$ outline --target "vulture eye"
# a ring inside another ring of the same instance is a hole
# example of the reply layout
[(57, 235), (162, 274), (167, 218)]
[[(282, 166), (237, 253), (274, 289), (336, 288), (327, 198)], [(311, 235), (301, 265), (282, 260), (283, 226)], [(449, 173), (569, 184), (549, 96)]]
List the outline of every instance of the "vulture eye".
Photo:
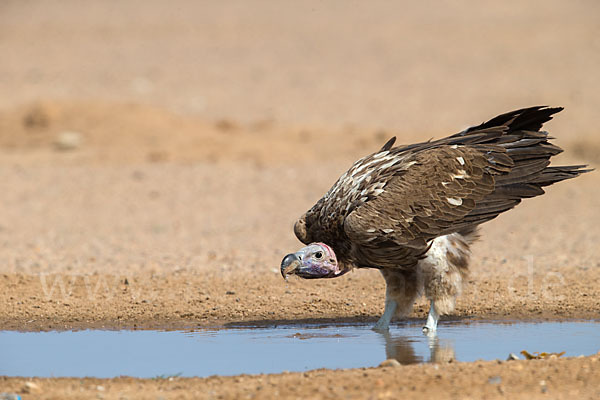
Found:
[(323, 257), (323, 253), (320, 251), (319, 251), (315, 253), (315, 258), (317, 259), (321, 259)]

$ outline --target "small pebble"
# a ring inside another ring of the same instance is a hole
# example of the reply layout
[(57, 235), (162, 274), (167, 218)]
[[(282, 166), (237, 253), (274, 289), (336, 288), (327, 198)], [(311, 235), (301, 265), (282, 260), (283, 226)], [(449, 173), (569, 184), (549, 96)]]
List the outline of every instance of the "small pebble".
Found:
[(54, 143), (56, 149), (58, 150), (65, 151), (72, 150), (76, 149), (80, 147), (82, 143), (82, 136), (79, 132), (69, 131), (65, 131), (60, 133)]
[(29, 394), (30, 393), (40, 393), (41, 391), (41, 389), (36, 383), (32, 382), (26, 382), (22, 389), (22, 392), (25, 393)]
[(400, 362), (398, 360), (394, 359), (388, 359), (379, 364), (379, 367), (397, 367), (401, 366)]

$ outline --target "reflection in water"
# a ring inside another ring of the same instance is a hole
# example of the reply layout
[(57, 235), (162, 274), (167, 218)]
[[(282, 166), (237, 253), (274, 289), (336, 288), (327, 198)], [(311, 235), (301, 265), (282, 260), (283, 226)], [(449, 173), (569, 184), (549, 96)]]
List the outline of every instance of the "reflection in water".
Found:
[(440, 363), (447, 363), (455, 360), (455, 351), (452, 343), (448, 341), (440, 340), (437, 335), (427, 337), (427, 342), (430, 354), (428, 359), (424, 361), (424, 357), (417, 355), (414, 346), (419, 343), (407, 336), (399, 335), (392, 335), (389, 331), (385, 332), (380, 332), (385, 341), (386, 359), (395, 359), (403, 365), (413, 364), (425, 362)]

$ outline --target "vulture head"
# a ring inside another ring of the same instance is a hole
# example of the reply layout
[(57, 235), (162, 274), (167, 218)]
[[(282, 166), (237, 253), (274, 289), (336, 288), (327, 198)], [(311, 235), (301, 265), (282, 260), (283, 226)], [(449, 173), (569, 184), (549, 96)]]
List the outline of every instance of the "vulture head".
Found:
[(331, 278), (339, 276), (348, 271), (345, 269), (341, 269), (339, 265), (334, 251), (327, 245), (323, 243), (312, 243), (307, 246), (294, 253), (289, 254), (284, 257), (281, 264), (281, 274), (286, 280), (288, 275), (296, 275), (302, 278), (308, 279), (327, 278)]

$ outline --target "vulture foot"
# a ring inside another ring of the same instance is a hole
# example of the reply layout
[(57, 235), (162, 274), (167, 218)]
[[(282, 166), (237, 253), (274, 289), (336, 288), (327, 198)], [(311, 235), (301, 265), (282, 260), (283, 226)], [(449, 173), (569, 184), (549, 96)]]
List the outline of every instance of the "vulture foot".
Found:
[(436, 333), (437, 331), (437, 326), (439, 318), (439, 316), (435, 310), (435, 305), (433, 301), (432, 300), (426, 323), (426, 325), (422, 328), (424, 333), (428, 335), (432, 335)]

